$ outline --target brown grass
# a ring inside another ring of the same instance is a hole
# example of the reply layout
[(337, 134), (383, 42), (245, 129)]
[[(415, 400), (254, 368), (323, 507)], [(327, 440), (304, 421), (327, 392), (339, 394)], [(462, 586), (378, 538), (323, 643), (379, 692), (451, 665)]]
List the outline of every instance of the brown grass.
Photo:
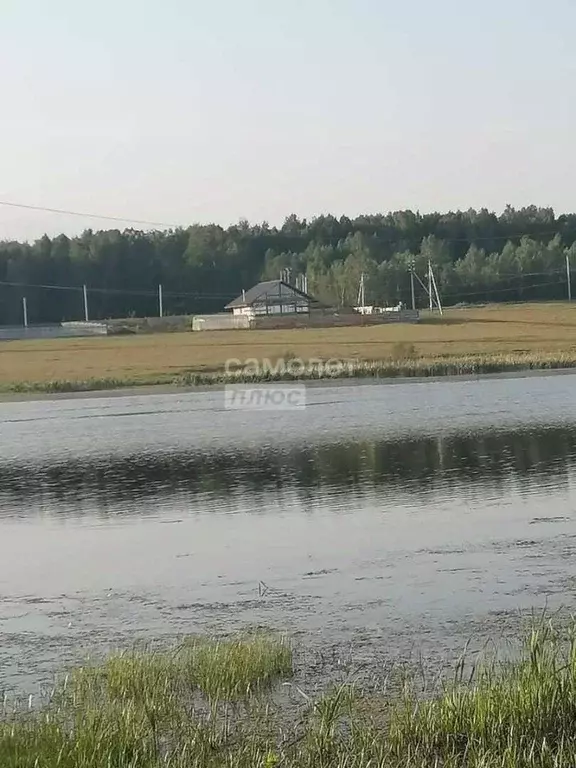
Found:
[(391, 325), (345, 328), (262, 331), (228, 331), (52, 340), (0, 342), (0, 385), (5, 386), (20, 382), (44, 382), (53, 380), (82, 381), (90, 379), (110, 379), (144, 381), (151, 378), (170, 381), (178, 374), (191, 371), (212, 372), (222, 370), (226, 359), (236, 358), (243, 362), (250, 358), (276, 360), (280, 358), (298, 357), (304, 359), (327, 358), (379, 361), (397, 356), (399, 350), (412, 348), (416, 356), (431, 358), (444, 356), (565, 352), (576, 354), (576, 304), (556, 303), (552, 304), (492, 305), (481, 308), (447, 310), (442, 318), (425, 316), (419, 325)]

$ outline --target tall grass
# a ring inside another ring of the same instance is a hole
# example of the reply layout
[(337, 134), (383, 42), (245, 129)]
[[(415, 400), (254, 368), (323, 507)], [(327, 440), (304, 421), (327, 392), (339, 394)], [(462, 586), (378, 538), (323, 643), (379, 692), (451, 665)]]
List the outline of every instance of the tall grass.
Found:
[(147, 386), (162, 386), (185, 387), (220, 385), (239, 383), (259, 383), (300, 380), (304, 381), (341, 379), (345, 378), (362, 379), (422, 378), (519, 372), (531, 370), (552, 370), (576, 368), (576, 353), (508, 353), (423, 357), (416, 354), (413, 345), (399, 344), (392, 349), (392, 354), (388, 359), (375, 361), (366, 360), (350, 361), (339, 367), (328, 368), (314, 363), (293, 367), (287, 366), (285, 370), (255, 372), (250, 369), (239, 368), (227, 373), (223, 371), (205, 372), (191, 370), (175, 374), (165, 373), (149, 374), (138, 377), (116, 377), (63, 380), (24, 381), (0, 383), (0, 392), (19, 394), (52, 394), (114, 390)]
[(168, 652), (133, 652), (112, 656), (101, 664), (76, 670), (60, 686), (42, 711), (5, 714), (0, 724), (0, 765), (4, 768), (185, 768), (194, 766), (238, 768), (421, 768), (466, 766), (472, 768), (566, 768), (576, 766), (576, 632), (560, 633), (545, 623), (530, 632), (518, 657), (512, 662), (485, 661), (465, 680), (462, 669), (431, 698), (424, 698), (409, 687), (396, 698), (382, 700), (342, 684), (315, 701), (298, 688), (301, 705), (295, 710), (284, 692), (292, 672), (292, 654), (285, 642), (267, 636), (215, 642), (193, 639)]
[(399, 760), (409, 751), (412, 759), (426, 763), (515, 766), (548, 765), (574, 765), (576, 760), (576, 644), (574, 632), (566, 640), (551, 627), (544, 625), (533, 630), (527, 640), (520, 660), (506, 665), (492, 664), (479, 669), (468, 687), (458, 681), (447, 688), (438, 699), (422, 702), (408, 699), (392, 718), (388, 739), (392, 754)]
[(80, 380), (57, 379), (37, 382), (31, 381), (14, 382), (0, 386), (0, 392), (6, 392), (18, 394), (43, 393), (50, 394), (97, 391), (121, 389), (139, 386), (146, 383), (155, 384), (167, 383), (165, 378), (156, 377), (146, 382), (138, 379), (122, 378), (91, 378)]
[[(252, 755), (258, 744), (258, 733), (252, 721), (260, 707), (262, 694), (277, 680), (290, 677), (292, 672), (292, 655), (289, 646), (280, 640), (264, 637), (216, 642), (198, 640), (188, 641), (168, 652), (132, 652), (111, 656), (103, 664), (77, 669), (58, 687), (46, 708), (40, 712), (7, 714), (0, 726), (0, 767), (5, 768), (94, 768), (104, 766), (127, 768), (161, 766), (220, 765), (220, 758), (235, 744), (230, 732), (234, 727), (235, 737), (246, 732), (239, 753)], [(236, 711), (229, 708), (243, 702), (252, 706)]]
[(540, 370), (572, 369), (576, 367), (576, 355), (569, 353), (492, 354), (488, 355), (465, 355), (428, 358), (415, 356), (413, 348), (409, 346), (395, 349), (393, 358), (381, 361), (361, 361), (351, 362), (331, 370), (316, 364), (305, 365), (295, 371), (288, 368), (283, 371), (246, 372), (240, 369), (227, 373), (204, 373), (188, 372), (174, 378), (174, 384), (182, 386), (241, 383), (262, 383), (276, 381), (303, 380), (324, 380), (348, 378), (354, 379), (379, 378), (386, 379), (403, 377), (410, 378), (421, 377), (425, 378), (462, 375), (475, 375)]

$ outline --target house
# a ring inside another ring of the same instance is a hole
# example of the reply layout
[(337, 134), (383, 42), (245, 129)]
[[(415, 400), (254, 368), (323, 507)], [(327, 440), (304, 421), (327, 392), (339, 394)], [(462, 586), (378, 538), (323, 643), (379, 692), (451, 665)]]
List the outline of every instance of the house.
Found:
[(418, 322), (418, 312), (405, 310), (399, 306), (391, 311), (381, 311), (374, 307), (364, 307), (373, 311), (365, 314), (350, 307), (332, 307), (324, 305), (306, 292), (281, 279), (261, 282), (249, 290), (243, 291), (241, 295), (226, 305), (225, 312), (211, 315), (193, 316), (192, 329), (196, 331), (243, 329), (274, 330), (292, 328), (320, 328), (368, 325), (393, 322)]
[(234, 315), (243, 315), (252, 318), (265, 315), (279, 315), (310, 314), (311, 310), (320, 308), (320, 303), (311, 296), (281, 279), (261, 282), (247, 291), (243, 291), (241, 295), (227, 305), (224, 309), (231, 310)]
[(354, 307), (354, 310), (360, 314), (365, 315), (380, 314), (388, 312), (402, 312), (405, 308), (403, 303), (399, 301), (399, 304), (395, 306), (391, 307), (367, 306), (366, 305)]

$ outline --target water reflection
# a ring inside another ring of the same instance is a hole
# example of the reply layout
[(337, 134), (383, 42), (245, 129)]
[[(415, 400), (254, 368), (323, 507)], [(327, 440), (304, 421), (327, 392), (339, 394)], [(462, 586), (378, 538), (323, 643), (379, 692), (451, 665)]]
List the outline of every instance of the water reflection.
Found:
[(541, 493), (548, 486), (559, 490), (569, 485), (576, 459), (576, 426), (493, 431), (445, 436), (383, 440), (369, 439), (261, 449), (247, 446), (240, 449), (165, 452), (29, 462), (17, 461), (0, 463), (0, 516), (7, 517), (46, 513), (61, 517), (89, 514), (138, 515), (155, 514), (168, 507), (182, 512), (218, 509), (233, 510), (238, 506), (255, 512), (296, 499), (313, 507), (335, 497), (349, 507), (365, 496), (383, 501), (391, 493), (397, 501), (405, 496), (417, 503), (449, 496), (471, 498), (494, 497), (514, 489), (519, 494)]

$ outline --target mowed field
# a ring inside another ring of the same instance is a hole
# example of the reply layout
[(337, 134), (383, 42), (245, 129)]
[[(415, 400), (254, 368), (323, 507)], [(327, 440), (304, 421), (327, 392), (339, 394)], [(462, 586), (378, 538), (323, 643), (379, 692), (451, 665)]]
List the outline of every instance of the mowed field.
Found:
[(417, 325), (401, 324), (347, 328), (246, 331), (188, 332), (165, 334), (53, 340), (0, 342), (0, 385), (6, 386), (17, 382), (76, 381), (104, 378), (135, 381), (169, 381), (177, 374), (187, 372), (214, 372), (222, 370), (227, 360), (234, 359), (244, 362), (251, 359), (276, 361), (281, 358), (328, 359), (379, 361), (395, 357), (412, 346), (411, 354), (427, 359), (445, 356), (563, 352), (576, 354), (576, 304), (556, 303), (552, 304), (491, 305), (485, 307), (446, 310), (443, 317), (422, 315), (422, 321)]

